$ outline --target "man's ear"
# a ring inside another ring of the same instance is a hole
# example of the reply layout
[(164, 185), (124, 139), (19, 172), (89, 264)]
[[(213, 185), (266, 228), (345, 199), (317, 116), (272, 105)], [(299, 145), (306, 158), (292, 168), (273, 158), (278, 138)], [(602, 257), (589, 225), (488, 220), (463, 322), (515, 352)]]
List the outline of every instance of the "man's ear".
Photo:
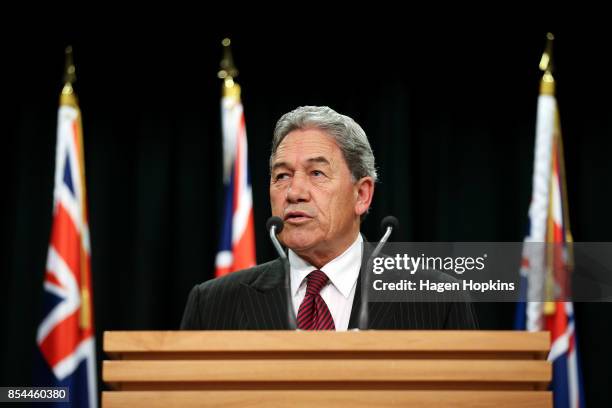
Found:
[(360, 216), (366, 213), (370, 206), (373, 198), (374, 186), (374, 181), (372, 177), (366, 176), (357, 181), (355, 184), (356, 201), (355, 206), (355, 213)]

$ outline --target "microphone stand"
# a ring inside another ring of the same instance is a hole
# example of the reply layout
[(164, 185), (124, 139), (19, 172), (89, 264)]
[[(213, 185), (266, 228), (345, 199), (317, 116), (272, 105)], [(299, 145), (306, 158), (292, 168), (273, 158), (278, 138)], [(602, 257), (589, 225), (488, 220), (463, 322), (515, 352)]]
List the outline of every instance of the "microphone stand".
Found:
[(295, 313), (293, 307), (290, 280), (290, 270), (289, 261), (276, 235), (282, 231), (283, 227), (283, 223), (280, 217), (271, 217), (268, 221), (267, 226), (268, 224), (270, 238), (275, 248), (281, 259), (285, 273), (284, 284), (285, 288), (287, 311), (286, 309), (287, 317), (287, 322), (289, 330), (295, 330), (297, 327)]
[(386, 216), (381, 223), (382, 228), (385, 232), (372, 253), (368, 257), (367, 263), (363, 264), (360, 276), (366, 279), (362, 280), (361, 293), (361, 297), (359, 317), (358, 330), (366, 330), (369, 323), (369, 309), (368, 305), (369, 301), (370, 273), (372, 263), (374, 258), (378, 256), (391, 234), (394, 228), (397, 228), (399, 224), (398, 219), (392, 216)]

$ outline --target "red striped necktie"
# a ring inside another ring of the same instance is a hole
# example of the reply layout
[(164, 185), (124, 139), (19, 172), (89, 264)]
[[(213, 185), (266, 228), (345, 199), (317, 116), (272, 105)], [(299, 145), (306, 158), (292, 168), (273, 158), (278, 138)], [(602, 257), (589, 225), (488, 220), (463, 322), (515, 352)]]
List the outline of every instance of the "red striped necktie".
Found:
[(307, 276), (307, 283), (306, 294), (298, 310), (297, 321), (298, 329), (305, 330), (335, 330), (335, 325), (329, 309), (320, 294), (321, 289), (330, 281), (325, 273), (319, 270), (315, 270)]

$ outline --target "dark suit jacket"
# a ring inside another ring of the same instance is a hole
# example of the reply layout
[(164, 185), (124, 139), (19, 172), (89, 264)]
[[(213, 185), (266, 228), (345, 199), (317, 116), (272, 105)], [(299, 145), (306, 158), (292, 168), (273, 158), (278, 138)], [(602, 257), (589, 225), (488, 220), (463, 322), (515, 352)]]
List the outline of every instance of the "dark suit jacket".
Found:
[[(205, 282), (194, 287), (190, 292), (180, 329), (195, 330), (276, 330), (287, 329), (287, 299), (284, 284), (285, 273), (280, 258), (276, 260)], [(477, 329), (477, 322), (471, 303), (467, 302), (370, 302), (369, 307), (369, 329), (389, 330), (412, 329)], [(361, 279), (358, 280), (349, 323), (349, 329), (357, 328), (361, 294)]]

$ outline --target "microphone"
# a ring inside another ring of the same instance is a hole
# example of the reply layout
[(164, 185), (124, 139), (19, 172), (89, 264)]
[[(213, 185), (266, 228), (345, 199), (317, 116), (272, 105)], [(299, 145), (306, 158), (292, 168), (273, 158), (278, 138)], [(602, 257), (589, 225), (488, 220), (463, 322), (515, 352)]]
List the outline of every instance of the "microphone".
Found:
[(271, 240), (275, 248), (281, 259), (285, 273), (285, 289), (287, 305), (287, 319), (288, 327), (291, 331), (296, 329), (296, 319), (292, 300), (290, 280), (290, 268), (288, 259), (276, 235), (282, 231), (284, 224), (281, 218), (277, 216), (272, 216), (267, 220), (266, 225)]
[(390, 234), (394, 229), (399, 229), (399, 222), (397, 218), (393, 216), (386, 216), (381, 222), (381, 230), (385, 233), (387, 232), (390, 227), (391, 229), (392, 230), (388, 233)]
[(369, 256), (363, 271), (365, 279), (362, 282), (363, 284), (361, 288), (361, 300), (358, 326), (359, 330), (364, 330), (367, 328), (369, 321), (369, 310), (368, 306), (370, 282), (370, 275), (369, 271), (374, 258), (377, 257), (393, 231), (399, 229), (399, 222), (397, 218), (393, 216), (385, 216), (381, 222), (381, 230), (383, 231), (383, 235), (374, 250)]

